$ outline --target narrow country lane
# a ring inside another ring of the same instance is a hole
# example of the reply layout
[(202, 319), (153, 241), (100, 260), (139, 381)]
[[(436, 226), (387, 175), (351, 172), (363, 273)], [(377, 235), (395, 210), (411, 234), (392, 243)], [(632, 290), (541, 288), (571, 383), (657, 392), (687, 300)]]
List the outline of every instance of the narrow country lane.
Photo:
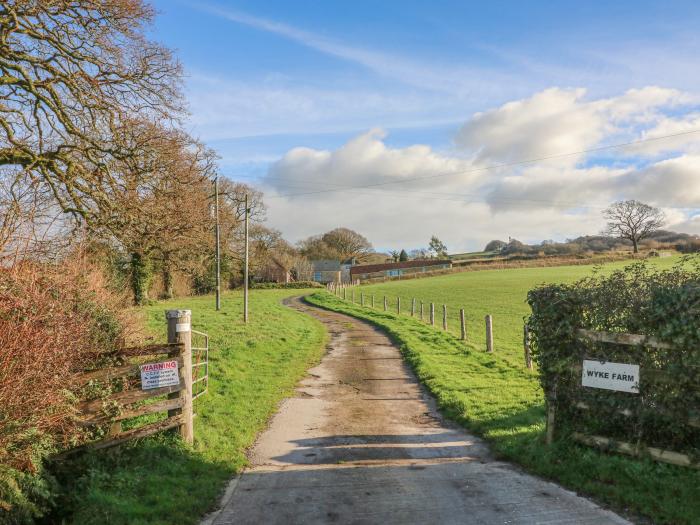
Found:
[(332, 335), (326, 356), (300, 384), (294, 397), (286, 400), (252, 451), (251, 466), (234, 482), (225, 505), (209, 522), (216, 524), (312, 524), (333, 523), (376, 524), (578, 524), (622, 524), (628, 521), (554, 484), (526, 474), (510, 464), (493, 460), (484, 442), (440, 418), (432, 398), (425, 393), (389, 338), (366, 322), (307, 305), (299, 299), (291, 299), (288, 305), (322, 321)]

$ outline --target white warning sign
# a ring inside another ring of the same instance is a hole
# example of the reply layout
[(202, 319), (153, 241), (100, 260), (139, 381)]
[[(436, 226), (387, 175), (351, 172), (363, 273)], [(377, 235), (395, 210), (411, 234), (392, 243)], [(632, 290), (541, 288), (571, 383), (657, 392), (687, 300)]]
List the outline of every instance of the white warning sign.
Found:
[(150, 363), (144, 364), (140, 366), (141, 376), (142, 390), (146, 390), (151, 389), (169, 386), (175, 386), (179, 385), (178, 361), (176, 360), (164, 361), (166, 362)]

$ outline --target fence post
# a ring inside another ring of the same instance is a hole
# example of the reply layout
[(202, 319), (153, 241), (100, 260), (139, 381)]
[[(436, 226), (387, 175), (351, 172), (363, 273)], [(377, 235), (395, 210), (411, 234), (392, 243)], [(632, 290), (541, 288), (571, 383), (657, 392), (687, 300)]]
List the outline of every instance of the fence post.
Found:
[(447, 330), (447, 306), (443, 304), (443, 330)]
[(354, 288), (352, 288), (351, 293), (351, 300), (354, 305), (355, 300), (353, 299), (355, 299), (355, 295)]
[(524, 355), (526, 367), (529, 369), (532, 369), (532, 363), (530, 343), (530, 334), (529, 327), (526, 323), (524, 326), (524, 337), (523, 341), (524, 345)]
[(493, 342), (493, 321), (491, 315), (486, 315), (485, 319), (486, 325), (486, 342), (487, 352), (491, 353), (494, 351)]
[(433, 325), (435, 324), (435, 318), (434, 303), (431, 302), (430, 305), (430, 324)]
[(551, 391), (547, 393), (546, 398), (547, 411), (546, 430), (546, 444), (549, 445), (554, 441), (556, 409), (556, 385), (558, 380), (555, 376), (554, 386), (553, 384)]
[(467, 337), (466, 326), (465, 316), (465, 312), (464, 309), (460, 309), (460, 313), (461, 335), (461, 339), (465, 341), (466, 341)]
[(360, 300), (361, 306), (364, 306), (364, 295), (361, 291), (360, 296)]
[(384, 311), (387, 311), (387, 298), (388, 297), (384, 296)]
[(401, 301), (400, 297), (397, 297), (397, 314), (400, 314), (401, 312)]
[(181, 414), (182, 422), (179, 428), (182, 439), (187, 443), (192, 444), (194, 436), (193, 423), (192, 382), (192, 355), (191, 332), (191, 310), (166, 310), (168, 343), (181, 343), (183, 346), (180, 354), (183, 360), (183, 365), (180, 371), (180, 380), (184, 388), (180, 391), (169, 395), (169, 399), (179, 397), (182, 401), (182, 408), (170, 411), (167, 415), (172, 416)]
[(414, 317), (415, 315), (416, 298), (412, 298), (411, 309), (411, 317)]
[(343, 287), (343, 299), (346, 300), (347, 298), (347, 289), (344, 285)]
[(374, 308), (375, 306), (375, 304), (374, 295), (371, 295), (371, 307)]
[(420, 320), (423, 321), (424, 317), (424, 305), (423, 301), (420, 301)]

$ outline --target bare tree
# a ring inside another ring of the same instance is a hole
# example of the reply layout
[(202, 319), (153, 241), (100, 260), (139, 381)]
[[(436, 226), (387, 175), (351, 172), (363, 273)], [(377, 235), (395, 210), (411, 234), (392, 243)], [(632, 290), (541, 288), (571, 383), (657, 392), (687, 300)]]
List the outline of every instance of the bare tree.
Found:
[(635, 200), (628, 200), (614, 203), (604, 211), (604, 215), (608, 222), (607, 227), (604, 233), (611, 236), (626, 239), (632, 241), (634, 253), (638, 253), (638, 245), (641, 240), (649, 236), (662, 227), (665, 219), (663, 212), (659, 209)]
[(136, 304), (147, 300), (150, 277), (155, 269), (161, 272), (166, 295), (171, 295), (173, 271), (187, 272), (201, 265), (210, 252), (213, 221), (209, 211), (212, 178), (216, 167), (216, 157), (213, 152), (181, 131), (160, 128), (149, 123), (133, 123), (131, 140), (139, 144), (139, 154), (114, 161), (110, 169), (119, 173), (122, 184), (110, 192), (109, 214), (104, 214), (90, 229), (91, 236), (107, 240), (129, 258), (131, 267), (131, 282)]
[(447, 247), (438, 237), (433, 235), (430, 240), (429, 245), (429, 250), (434, 253), (436, 257), (447, 257)]
[(111, 172), (112, 160), (126, 158), (133, 154), (132, 143), (121, 139), (128, 130), (133, 116), (171, 122), (181, 114), (180, 67), (169, 51), (145, 38), (145, 27), (152, 19), (154, 10), (142, 0), (61, 0), (49, 1), (27, 0), (8, 0), (0, 3), (0, 166), (14, 170), (18, 177), (29, 176), (32, 183), (29, 187), (49, 192), (61, 210), (90, 219), (110, 204), (110, 193), (121, 186), (120, 172)]
[(354, 258), (359, 261), (365, 261), (373, 252), (372, 245), (365, 237), (350, 229), (341, 227), (332, 230), (321, 235), (313, 236), (299, 242), (299, 249), (302, 254), (311, 259), (335, 259), (343, 261)]

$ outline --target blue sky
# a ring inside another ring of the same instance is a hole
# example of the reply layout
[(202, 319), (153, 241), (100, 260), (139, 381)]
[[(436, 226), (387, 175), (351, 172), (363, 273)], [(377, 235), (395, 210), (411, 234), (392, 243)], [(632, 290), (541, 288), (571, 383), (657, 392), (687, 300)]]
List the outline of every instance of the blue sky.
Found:
[[(619, 198), (643, 198), (666, 209), (670, 226), (700, 234), (700, 188), (696, 192), (692, 173), (698, 167), (698, 134), (670, 140), (662, 147), (616, 150), (524, 167), (474, 172), (487, 166), (692, 130), (700, 125), (699, 2), (336, 2), (286, 1), (184, 2), (155, 1), (159, 14), (151, 35), (176, 51), (187, 73), (186, 93), (192, 113), (188, 129), (220, 153), (222, 174), (261, 185), (268, 197), (269, 223), (294, 240), (341, 224), (361, 230), (379, 249), (423, 246), (432, 232), (443, 237), (451, 249), (473, 249), (492, 237), (512, 236), (531, 241), (593, 233), (600, 229), (600, 204)], [(320, 189), (329, 190), (345, 186), (348, 190), (284, 197)], [(669, 186), (693, 185), (679, 196)], [(395, 220), (410, 207), (412, 219)], [(388, 186), (371, 189), (357, 188), (379, 182)]]

